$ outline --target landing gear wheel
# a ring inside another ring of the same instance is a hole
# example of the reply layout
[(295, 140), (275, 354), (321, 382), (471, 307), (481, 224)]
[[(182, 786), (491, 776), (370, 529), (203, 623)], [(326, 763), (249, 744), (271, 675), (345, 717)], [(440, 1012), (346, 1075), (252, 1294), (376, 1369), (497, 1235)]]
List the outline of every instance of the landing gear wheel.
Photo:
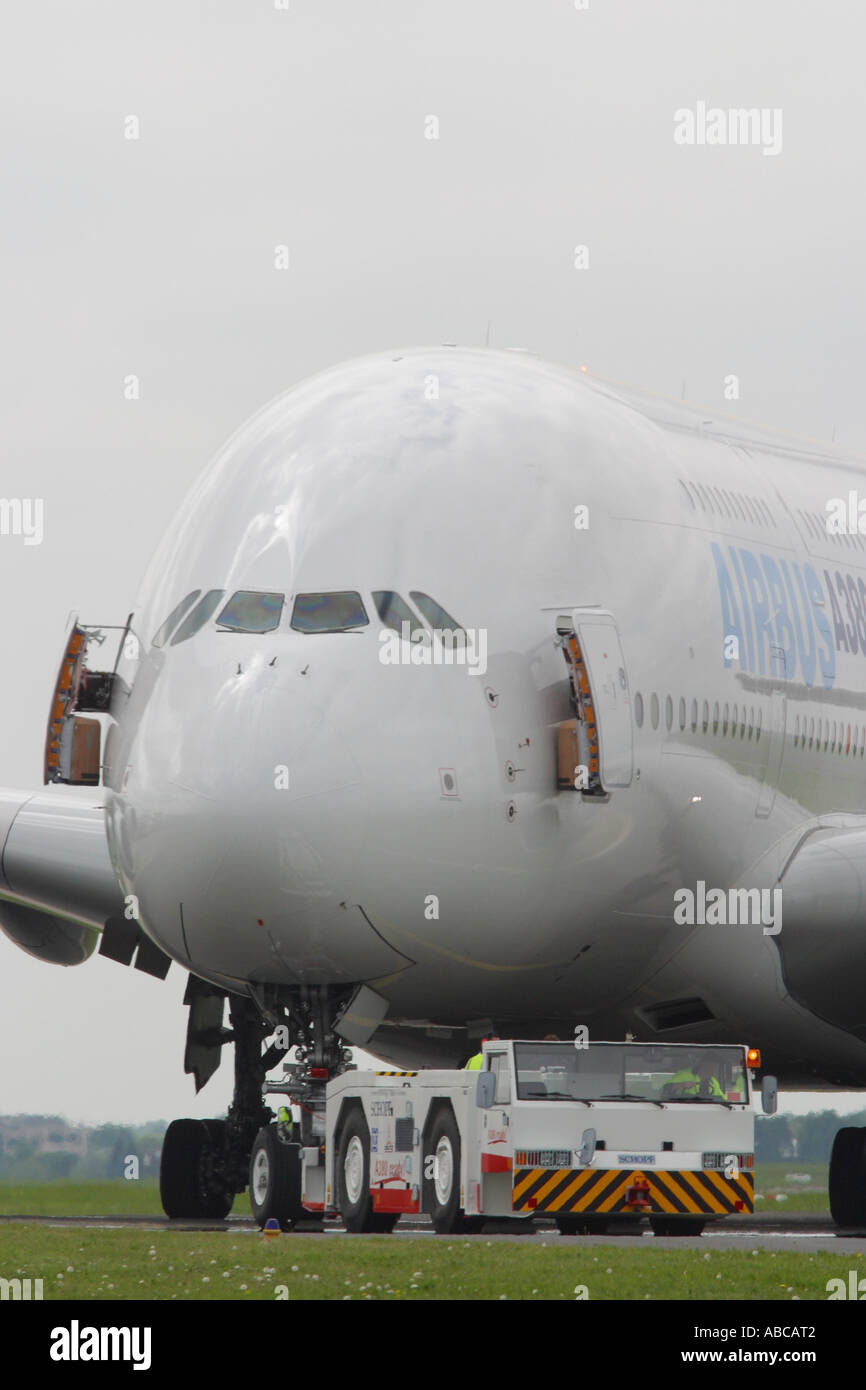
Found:
[(866, 1224), (866, 1130), (856, 1127), (845, 1127), (837, 1132), (832, 1148), (829, 1171), (829, 1200), (831, 1215), (835, 1223), (840, 1226), (861, 1226)]
[(568, 1215), (556, 1216), (555, 1221), (559, 1232), (564, 1235), (602, 1235), (606, 1233), (609, 1225), (608, 1217), (592, 1214), (574, 1216)]
[(203, 1198), (204, 1217), (210, 1219), (223, 1219), (231, 1210), (234, 1199), (234, 1190), (230, 1188), (225, 1177), (226, 1145), (226, 1120), (202, 1120), (205, 1136), (201, 1151), (200, 1168)]
[(393, 1230), (398, 1218), (397, 1214), (373, 1212), (370, 1188), (370, 1142), (368, 1128), (362, 1110), (354, 1106), (347, 1117), (341, 1136), (336, 1166), (337, 1204), (347, 1230), (353, 1233), (388, 1233)]
[(279, 1138), (276, 1125), (271, 1124), (260, 1129), (256, 1137), (250, 1161), (249, 1180), (250, 1199), (253, 1216), (262, 1229), (270, 1219), (276, 1219), (283, 1231), (290, 1230), (297, 1221), (304, 1218), (307, 1214), (301, 1203), (301, 1153), (299, 1144), (285, 1144)]
[(220, 1160), (224, 1151), (225, 1121), (175, 1120), (168, 1126), (163, 1142), (160, 1169), (160, 1194), (164, 1210), (169, 1218), (222, 1219), (231, 1211), (234, 1194), (227, 1190), (219, 1175)]
[(649, 1218), (651, 1228), (655, 1236), (679, 1237), (698, 1236), (702, 1234), (706, 1221), (699, 1218), (672, 1217), (664, 1216), (652, 1216)]
[(434, 1228), (440, 1234), (450, 1234), (465, 1228), (463, 1215), (460, 1208), (460, 1137), (451, 1108), (441, 1108), (434, 1119), (428, 1141), (428, 1151), (434, 1158), (431, 1175), (427, 1178), (426, 1171), (429, 1165), (425, 1162), (425, 1209), (429, 1210)]

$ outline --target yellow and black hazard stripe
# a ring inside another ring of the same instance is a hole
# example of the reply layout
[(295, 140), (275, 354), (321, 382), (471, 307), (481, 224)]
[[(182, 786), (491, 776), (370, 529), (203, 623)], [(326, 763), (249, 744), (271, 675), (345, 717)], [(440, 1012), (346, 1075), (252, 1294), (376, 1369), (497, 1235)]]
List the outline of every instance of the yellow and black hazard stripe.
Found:
[(410, 1077), (418, 1075), (417, 1071), (377, 1071), (373, 1073), (377, 1076), (394, 1077)]
[(630, 1191), (638, 1178), (646, 1181), (641, 1195), (650, 1211), (668, 1214), (714, 1214), (752, 1213), (754, 1206), (754, 1175), (742, 1170), (736, 1178), (727, 1178), (723, 1172), (714, 1170), (683, 1171), (679, 1170), (569, 1169), (522, 1168), (515, 1171), (513, 1187), (513, 1210), (521, 1212), (624, 1212), (634, 1209), (629, 1203), (633, 1195)]

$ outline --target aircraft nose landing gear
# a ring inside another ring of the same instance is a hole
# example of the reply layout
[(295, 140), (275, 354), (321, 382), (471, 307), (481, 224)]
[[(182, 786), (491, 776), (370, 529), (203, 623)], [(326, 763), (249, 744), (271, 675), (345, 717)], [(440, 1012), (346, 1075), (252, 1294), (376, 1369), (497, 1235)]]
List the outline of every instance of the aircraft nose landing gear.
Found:
[(273, 1029), (250, 999), (232, 996), (230, 1016), (231, 1031), (221, 1030), (220, 1045), (231, 1040), (235, 1045), (235, 1083), (233, 1100), (226, 1119), (203, 1120), (183, 1119), (170, 1123), (163, 1142), (160, 1170), (160, 1192), (164, 1210), (170, 1218), (223, 1219), (231, 1209), (235, 1194), (244, 1190), (247, 1184), (249, 1155), (257, 1131), (272, 1118), (262, 1100), (261, 1087), (266, 1070), (277, 1060), (272, 1048), (262, 1056), (261, 1041)]
[(301, 1145), (293, 1142), (286, 1142), (279, 1137), (277, 1124), (270, 1124), (260, 1129), (256, 1138), (250, 1162), (250, 1199), (253, 1216), (261, 1228), (269, 1219), (276, 1219), (282, 1231), (290, 1230), (298, 1221), (306, 1218), (308, 1214), (301, 1204)]
[(160, 1170), (160, 1195), (165, 1212), (171, 1218), (221, 1219), (228, 1215), (234, 1201), (234, 1191), (228, 1186), (223, 1171), (224, 1163), (226, 1120), (174, 1120), (168, 1127), (163, 1142)]
[[(191, 977), (186, 999), (191, 1008), (187, 1047), (187, 1069), (195, 1072), (198, 1090), (218, 1066), (219, 1050), (227, 1041), (235, 1044), (235, 1074), (233, 1099), (226, 1119), (174, 1121), (165, 1132), (160, 1169), (160, 1191), (164, 1209), (169, 1218), (225, 1219), (236, 1196), (250, 1184), (253, 1213), (261, 1225), (273, 1215), (284, 1228), (309, 1214), (301, 1205), (300, 1143), (286, 1141), (286, 1128), (272, 1123), (274, 1116), (262, 1098), (265, 1091), (291, 1095), (304, 1103), (303, 1138), (308, 1145), (316, 1145), (314, 1117), (323, 1119), (326, 1081), (351, 1064), (351, 1055), (334, 1032), (331, 1024), (344, 995), (332, 996), (325, 987), (306, 990), (287, 1007), (272, 996), (268, 1003), (243, 996), (230, 996), (230, 1030), (221, 1027), (223, 992)], [(266, 1084), (267, 1073), (294, 1045), (298, 1064), (288, 1068), (284, 1082)], [(263, 1053), (262, 1042), (276, 1031), (277, 1040)]]

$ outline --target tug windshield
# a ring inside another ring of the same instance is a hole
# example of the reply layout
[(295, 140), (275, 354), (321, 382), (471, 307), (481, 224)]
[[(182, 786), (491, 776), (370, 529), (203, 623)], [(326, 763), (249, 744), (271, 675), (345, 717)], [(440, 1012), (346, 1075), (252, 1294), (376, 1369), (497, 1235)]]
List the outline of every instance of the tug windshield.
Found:
[(648, 1044), (591, 1044), (581, 1048), (569, 1042), (514, 1043), (518, 1100), (647, 1101), (661, 1103), (744, 1105), (749, 1100), (742, 1047), (681, 1046), (677, 1047)]

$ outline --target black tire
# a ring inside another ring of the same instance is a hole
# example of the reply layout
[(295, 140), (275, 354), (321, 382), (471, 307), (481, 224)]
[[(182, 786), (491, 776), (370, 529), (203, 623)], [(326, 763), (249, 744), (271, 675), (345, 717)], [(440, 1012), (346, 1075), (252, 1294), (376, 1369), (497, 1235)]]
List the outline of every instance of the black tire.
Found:
[(163, 1142), (160, 1166), (160, 1195), (166, 1215), (173, 1219), (222, 1219), (230, 1212), (234, 1196), (219, 1180), (218, 1173), (220, 1152), (224, 1146), (225, 1121), (183, 1119), (172, 1122), (167, 1128)]
[(296, 1222), (309, 1215), (301, 1203), (301, 1145), (284, 1143), (280, 1138), (275, 1124), (269, 1124), (258, 1131), (250, 1159), (249, 1180), (250, 1202), (254, 1218), (262, 1229), (270, 1219), (276, 1219), (283, 1231), (290, 1230)]
[(701, 1235), (706, 1223), (705, 1219), (699, 1218), (672, 1216), (650, 1216), (650, 1226), (655, 1236), (678, 1237), (693, 1237)]
[(470, 1217), (463, 1215), (458, 1229), (463, 1234), (476, 1234), (481, 1233), (488, 1219), (486, 1216), (476, 1216)]
[(392, 1232), (399, 1219), (399, 1213), (378, 1213), (372, 1212), (370, 1218), (370, 1222), (368, 1229), (371, 1233), (387, 1234)]
[(224, 1219), (232, 1209), (234, 1193), (226, 1184), (224, 1177), (226, 1149), (226, 1120), (206, 1120), (202, 1122), (205, 1132), (205, 1139), (202, 1148), (200, 1163), (204, 1216), (210, 1219)]
[(555, 1220), (558, 1229), (562, 1235), (602, 1235), (607, 1232), (609, 1224), (609, 1218), (591, 1213), (584, 1215), (556, 1215)]
[(832, 1148), (829, 1171), (829, 1202), (832, 1219), (838, 1226), (863, 1226), (866, 1221), (866, 1130), (856, 1127), (844, 1127), (837, 1132)]
[(353, 1105), (346, 1117), (339, 1142), (335, 1177), (337, 1192), (337, 1205), (348, 1232), (357, 1233), (388, 1230), (388, 1226), (382, 1224), (382, 1217), (373, 1212), (370, 1188), (370, 1138), (367, 1124), (360, 1106)]
[[(464, 1229), (465, 1218), (460, 1207), (460, 1136), (451, 1107), (440, 1107), (433, 1119), (425, 1146), (424, 1177), (424, 1209), (430, 1213), (434, 1229), (440, 1234), (451, 1234)], [(435, 1159), (434, 1165), (427, 1164), (430, 1157)], [(428, 1177), (428, 1167), (433, 1169)]]

